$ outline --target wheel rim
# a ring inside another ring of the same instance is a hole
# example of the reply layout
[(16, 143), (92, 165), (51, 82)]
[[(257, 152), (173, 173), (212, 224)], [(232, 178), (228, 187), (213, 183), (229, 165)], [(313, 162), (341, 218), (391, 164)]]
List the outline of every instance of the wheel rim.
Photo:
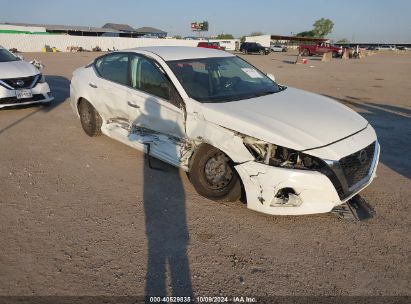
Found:
[(214, 155), (208, 159), (205, 165), (205, 178), (210, 188), (214, 190), (220, 190), (224, 188), (232, 181), (233, 177), (233, 172), (231, 168), (228, 163), (229, 159), (224, 153), (220, 152)]

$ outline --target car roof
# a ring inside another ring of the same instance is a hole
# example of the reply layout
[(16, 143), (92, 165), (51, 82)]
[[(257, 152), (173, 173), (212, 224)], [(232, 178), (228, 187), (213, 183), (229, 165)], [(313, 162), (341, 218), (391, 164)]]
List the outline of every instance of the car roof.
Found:
[(161, 57), (166, 61), (179, 60), (189, 59), (204, 58), (227, 57), (234, 57), (235, 55), (229, 53), (224, 51), (220, 50), (205, 48), (192, 47), (180, 46), (156, 46), (154, 47), (141, 47), (125, 50), (126, 51), (137, 52), (144, 51), (153, 53)]

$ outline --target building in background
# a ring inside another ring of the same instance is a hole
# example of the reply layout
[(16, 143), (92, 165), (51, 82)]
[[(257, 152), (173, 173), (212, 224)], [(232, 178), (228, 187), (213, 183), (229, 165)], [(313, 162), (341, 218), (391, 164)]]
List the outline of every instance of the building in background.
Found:
[(140, 27), (142, 28), (138, 28), (135, 30), (138, 34), (141, 38), (141, 36), (151, 38), (164, 38), (167, 36), (167, 32), (151, 27)]
[(61, 35), (84, 36), (122, 37), (137, 38), (141, 37), (154, 38), (164, 38), (167, 36), (167, 32), (151, 27), (143, 27), (136, 29), (126, 24), (106, 23), (102, 28), (96, 27), (65, 25), (33, 24), (26, 23), (5, 23), (0, 25), (0, 33), (27, 34), (54, 34)]

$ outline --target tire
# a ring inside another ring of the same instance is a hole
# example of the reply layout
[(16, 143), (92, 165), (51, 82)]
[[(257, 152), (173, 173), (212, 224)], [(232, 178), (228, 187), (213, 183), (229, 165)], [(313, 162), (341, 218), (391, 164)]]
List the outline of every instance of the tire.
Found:
[(248, 53), (249, 52), (245, 49), (243, 49), (242, 52), (242, 54), (247, 55)]
[(302, 53), (302, 56), (310, 56), (309, 50), (308, 49), (304, 49)]
[(194, 153), (191, 159), (188, 173), (191, 183), (199, 194), (211, 200), (225, 202), (233, 202), (239, 200), (241, 196), (241, 181), (236, 171), (235, 171), (233, 162), (229, 159), (227, 155), (218, 149), (208, 144), (202, 144)]
[(88, 136), (92, 137), (100, 135), (101, 133), (102, 118), (101, 117), (95, 109), (87, 100), (83, 99), (79, 102), (78, 108), (80, 117), (81, 124), (84, 131)]
[(260, 50), (259, 53), (261, 55), (265, 55), (266, 54), (264, 50)]
[(338, 52), (333, 52), (332, 55), (333, 58), (338, 58), (339, 56)]

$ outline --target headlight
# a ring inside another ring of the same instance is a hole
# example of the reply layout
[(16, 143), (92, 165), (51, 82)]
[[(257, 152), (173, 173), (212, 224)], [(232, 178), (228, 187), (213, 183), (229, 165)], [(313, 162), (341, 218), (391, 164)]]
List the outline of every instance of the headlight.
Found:
[(259, 140), (249, 137), (244, 137), (244, 143), (247, 148), (254, 157), (257, 162), (259, 162), (278, 167), (297, 169), (310, 170), (320, 170), (324, 167), (325, 163), (321, 160), (317, 158), (303, 153), (295, 150), (272, 144)]
[(45, 83), (46, 82), (45, 77), (43, 74), (40, 74), (40, 77), (38, 82), (41, 83)]

